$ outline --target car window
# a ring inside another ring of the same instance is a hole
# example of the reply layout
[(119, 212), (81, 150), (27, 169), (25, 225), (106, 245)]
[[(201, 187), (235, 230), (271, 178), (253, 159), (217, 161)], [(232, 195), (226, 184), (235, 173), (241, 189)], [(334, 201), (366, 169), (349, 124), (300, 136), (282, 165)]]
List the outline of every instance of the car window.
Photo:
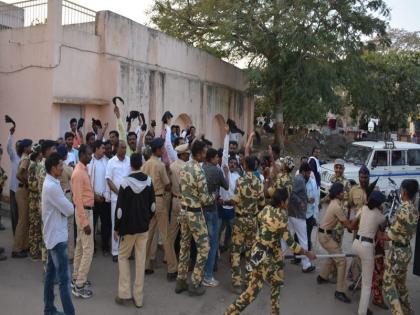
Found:
[(376, 167), (381, 166), (387, 166), (388, 164), (387, 151), (376, 151), (374, 154), (374, 156), (372, 162), (372, 166)]
[(391, 156), (391, 160), (392, 166), (402, 166), (406, 164), (405, 157), (405, 151), (397, 150), (393, 150)]
[(418, 149), (411, 149), (413, 150), (408, 150), (407, 154), (408, 158), (408, 165), (413, 166), (420, 166), (420, 150)]

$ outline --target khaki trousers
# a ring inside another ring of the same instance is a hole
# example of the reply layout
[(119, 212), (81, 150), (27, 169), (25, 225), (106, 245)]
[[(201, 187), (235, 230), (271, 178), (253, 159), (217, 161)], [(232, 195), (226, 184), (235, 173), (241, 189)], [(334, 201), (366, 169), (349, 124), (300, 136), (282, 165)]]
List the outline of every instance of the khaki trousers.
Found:
[(174, 248), (175, 243), (178, 233), (180, 229), (179, 219), (179, 215), (181, 210), (181, 206), (180, 199), (178, 198), (172, 198), (172, 210), (171, 215), (168, 232), (168, 236), (170, 245)]
[(74, 269), (72, 279), (76, 281), (76, 287), (83, 287), (87, 280), (87, 276), (89, 272), (93, 256), (94, 249), (93, 232), (93, 214), (92, 210), (85, 210), (91, 229), (91, 234), (89, 235), (86, 234), (80, 225), (79, 220), (76, 214), (77, 235), (76, 246), (74, 254)]
[[(144, 279), (146, 255), (146, 247), (148, 239), (148, 232), (131, 235), (125, 235), (120, 237), (120, 245), (118, 258), (119, 272), (118, 296), (122, 299), (129, 299), (133, 298), (137, 306), (143, 306), (143, 293)], [(135, 279), (132, 294), (131, 291), (131, 279), (129, 259), (134, 247), (135, 253)]]
[[(325, 262), (319, 275), (324, 279), (328, 279), (329, 275), (332, 270), (334, 265), (336, 266), (337, 270), (337, 278), (336, 291), (344, 293), (346, 290), (345, 282), (346, 260), (345, 258), (328, 258)], [(329, 235), (325, 233), (319, 233), (319, 241), (322, 247), (330, 254), (342, 254), (342, 249), (340, 245)]]
[(14, 252), (20, 252), (24, 250), (29, 250), (29, 192), (28, 188), (24, 187), (18, 187), (16, 194), (16, 200), (18, 208), (18, 222), (16, 227), (14, 244), (13, 249)]
[[(170, 244), (168, 236), (169, 215), (168, 211), (169, 205), (169, 199), (165, 196), (161, 197), (156, 197), (156, 210), (155, 214), (151, 220), (149, 224), (149, 234), (154, 236), (157, 228), (164, 247), (165, 256), (167, 260), (168, 273), (173, 273), (177, 271), (177, 262), (174, 247)], [(151, 269), (150, 261), (152, 257), (156, 257), (157, 246), (153, 246), (153, 237), (150, 237), (147, 242), (146, 261), (146, 269)]]
[(358, 255), (361, 261), (362, 273), (362, 285), (360, 298), (358, 312), (359, 315), (366, 315), (369, 304), (371, 292), (373, 271), (374, 271), (374, 244), (367, 242), (363, 242), (357, 239), (354, 239), (352, 247), (353, 251)]

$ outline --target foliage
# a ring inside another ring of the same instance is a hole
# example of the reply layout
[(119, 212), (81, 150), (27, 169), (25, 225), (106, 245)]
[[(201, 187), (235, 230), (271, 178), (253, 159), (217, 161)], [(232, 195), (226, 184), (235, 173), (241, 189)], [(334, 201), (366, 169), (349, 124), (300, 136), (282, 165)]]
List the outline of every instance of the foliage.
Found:
[(382, 19), (390, 14), (384, 0), (342, 0), (338, 1), (322, 0), (156, 0), (151, 12), (151, 21), (164, 32), (219, 57), (233, 61), (248, 60), (248, 73), (251, 80), (250, 90), (259, 95), (263, 95), (275, 105), (274, 109), (282, 129), (282, 117), (288, 125), (299, 125), (322, 120), (329, 109), (338, 112), (342, 102), (336, 92), (341, 86), (345, 74), (343, 64), (347, 57), (359, 53), (363, 47), (363, 39), (367, 36), (381, 38), (385, 37), (387, 22)]
[(420, 52), (407, 51), (403, 52), (393, 50), (385, 52), (378, 52), (366, 51), (363, 56), (359, 60), (358, 64), (354, 65), (352, 78), (348, 83), (348, 103), (353, 106), (353, 115), (358, 116), (367, 121), (372, 117), (379, 118), (380, 120), (379, 126), (382, 131), (394, 131), (400, 128), (406, 127), (408, 117), (411, 115), (417, 115), (420, 103)]

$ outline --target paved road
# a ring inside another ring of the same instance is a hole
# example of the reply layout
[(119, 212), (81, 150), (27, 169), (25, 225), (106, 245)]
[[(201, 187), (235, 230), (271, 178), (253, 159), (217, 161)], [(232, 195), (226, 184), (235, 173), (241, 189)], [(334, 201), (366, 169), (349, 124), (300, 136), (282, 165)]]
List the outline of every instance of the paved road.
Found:
[[(158, 264), (155, 275), (146, 276), (144, 306), (140, 311), (133, 306), (120, 306), (115, 304), (114, 300), (117, 290), (118, 266), (109, 258), (104, 258), (101, 254), (97, 254), (94, 258), (89, 278), (93, 284), (94, 296), (89, 300), (73, 299), (78, 314), (87, 315), (142, 314), (154, 315), (173, 314), (177, 315), (192, 314), (208, 315), (213, 314), (221, 315), (228, 304), (233, 301), (235, 297), (229, 290), (228, 256), (224, 255), (215, 276), (221, 281), (221, 287), (208, 289), (204, 297), (192, 298), (185, 294), (177, 295), (173, 292), (175, 284), (166, 282), (165, 264)], [(297, 266), (286, 264), (286, 283), (281, 295), (280, 305), (282, 314), (293, 315), (311, 314), (334, 315), (338, 314), (343, 315), (357, 314), (359, 293), (352, 297), (353, 302), (349, 305), (336, 301), (333, 296), (334, 290), (334, 285), (326, 285), (320, 286), (316, 284), (316, 278), (317, 272), (309, 275), (303, 274)], [(42, 314), (43, 306), (43, 300), (42, 267), (40, 262), (34, 262), (29, 259), (18, 260), (10, 258), (6, 261), (0, 263), (0, 314), (23, 315)], [(266, 285), (255, 302), (247, 308), (244, 314), (270, 314), (269, 290)], [(408, 279), (410, 293), (416, 312), (420, 314), (420, 278), (415, 276), (410, 272)], [(0, 246), (5, 247), (10, 256), (12, 239), (9, 219), (3, 218), (4, 223), (7, 227), (6, 231), (0, 232)], [(375, 307), (371, 307), (375, 314), (390, 314)], [(350, 247), (350, 235), (346, 234), (345, 242), (346, 249)], [(321, 261), (317, 261), (318, 271)]]

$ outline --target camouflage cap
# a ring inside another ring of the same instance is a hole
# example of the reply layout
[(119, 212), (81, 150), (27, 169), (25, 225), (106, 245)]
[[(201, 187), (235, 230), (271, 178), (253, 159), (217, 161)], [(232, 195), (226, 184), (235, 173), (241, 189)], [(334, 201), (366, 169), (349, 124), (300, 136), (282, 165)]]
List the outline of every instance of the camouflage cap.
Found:
[(289, 156), (285, 156), (287, 157), (283, 158), (283, 164), (290, 169), (292, 169), (296, 166), (295, 165), (293, 158)]

